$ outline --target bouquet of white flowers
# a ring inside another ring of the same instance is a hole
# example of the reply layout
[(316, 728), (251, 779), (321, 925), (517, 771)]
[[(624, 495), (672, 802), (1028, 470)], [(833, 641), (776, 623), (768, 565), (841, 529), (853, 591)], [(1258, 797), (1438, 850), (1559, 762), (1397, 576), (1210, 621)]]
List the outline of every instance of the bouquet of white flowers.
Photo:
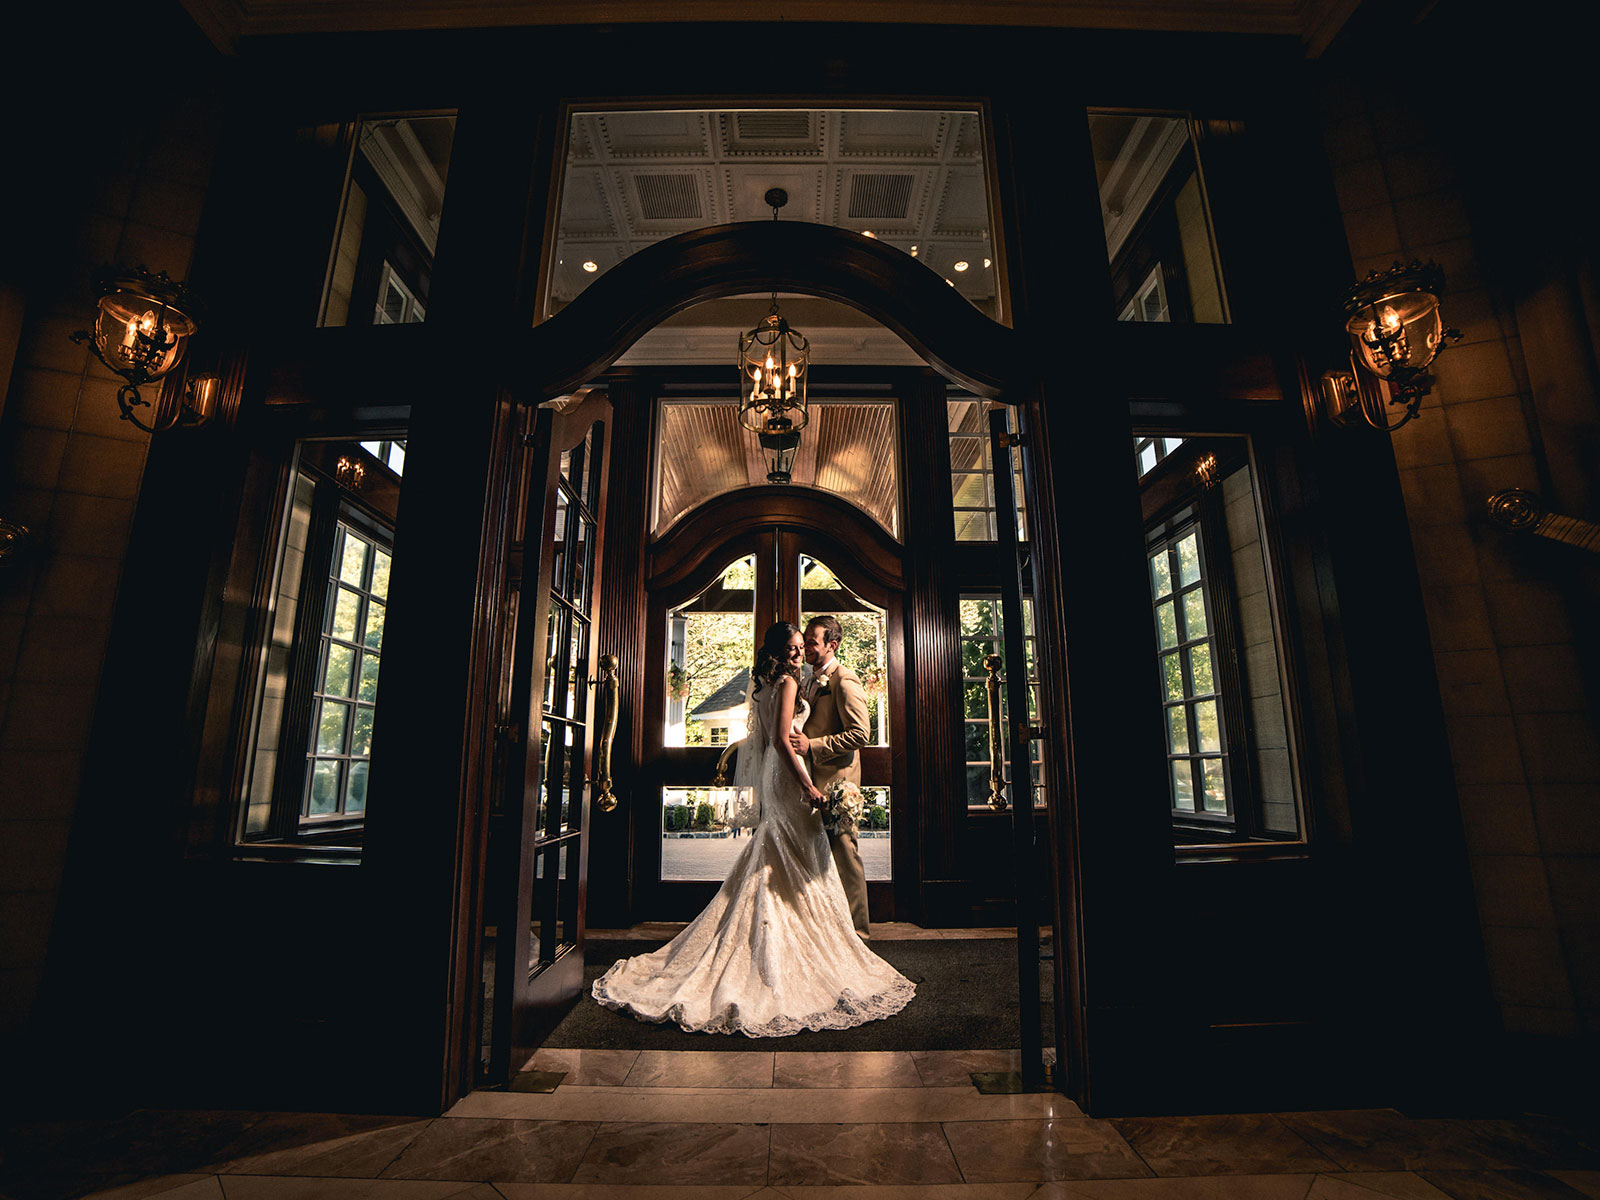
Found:
[(855, 833), (858, 828), (864, 808), (864, 801), (861, 791), (857, 785), (845, 779), (839, 779), (832, 783), (825, 792), (825, 802), (821, 810), (824, 828), (831, 832)]

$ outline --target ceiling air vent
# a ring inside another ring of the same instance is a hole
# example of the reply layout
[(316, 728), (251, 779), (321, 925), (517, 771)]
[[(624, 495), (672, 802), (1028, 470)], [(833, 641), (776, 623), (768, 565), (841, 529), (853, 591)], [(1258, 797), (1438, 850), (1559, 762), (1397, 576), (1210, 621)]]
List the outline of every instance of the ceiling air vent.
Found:
[(772, 110), (768, 111), (744, 112), (736, 114), (736, 135), (739, 141), (764, 141), (809, 140), (811, 136), (810, 113), (804, 110)]
[(686, 174), (640, 175), (635, 179), (641, 215), (646, 221), (677, 221), (703, 218), (703, 211), (694, 176)]
[(852, 177), (847, 216), (852, 219), (907, 219), (913, 180), (913, 175), (903, 174), (888, 175), (863, 174)]

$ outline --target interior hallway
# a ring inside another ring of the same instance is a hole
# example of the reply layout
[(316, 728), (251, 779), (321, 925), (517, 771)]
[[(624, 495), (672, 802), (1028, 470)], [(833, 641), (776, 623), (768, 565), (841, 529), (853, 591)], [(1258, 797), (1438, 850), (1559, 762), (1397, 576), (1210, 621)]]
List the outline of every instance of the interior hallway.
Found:
[(473, 1093), (440, 1118), (221, 1111), (138, 1111), (108, 1119), (35, 1122), (12, 1129), (0, 1170), (0, 1195), (12, 1200), (91, 1196), (129, 1200), (410, 1200), (617, 1197), (635, 1200), (842, 1197), (854, 1200), (1086, 1198), (1109, 1200), (1318, 1200), (1452, 1197), (1464, 1200), (1600, 1197), (1600, 1128), (1586, 1122), (1532, 1114), (1439, 1118), (1383, 1110), (1092, 1119), (1057, 1094), (983, 1095), (971, 1083), (971, 1071), (1015, 1069), (1014, 1051), (955, 1051), (806, 1054), (777, 1052), (542, 1051), (528, 1066), (566, 1074), (552, 1093)]

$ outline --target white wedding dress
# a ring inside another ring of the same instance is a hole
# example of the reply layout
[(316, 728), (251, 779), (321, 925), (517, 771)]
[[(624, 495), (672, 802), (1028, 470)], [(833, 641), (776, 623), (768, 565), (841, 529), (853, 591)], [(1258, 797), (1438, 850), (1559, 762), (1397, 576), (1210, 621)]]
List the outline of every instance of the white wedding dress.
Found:
[[(740, 749), (739, 777), (752, 780), (761, 816), (713, 901), (677, 937), (657, 951), (618, 962), (592, 985), (596, 1002), (650, 1023), (672, 1022), (688, 1032), (739, 1033), (751, 1037), (779, 1037), (810, 1030), (849, 1028), (898, 1013), (913, 997), (916, 986), (869, 950), (854, 930), (848, 904), (819, 814), (811, 808), (784, 757), (770, 746), (766, 731), (777, 718), (778, 688), (764, 688), (752, 704), (749, 734)], [(804, 724), (803, 704), (794, 727)]]

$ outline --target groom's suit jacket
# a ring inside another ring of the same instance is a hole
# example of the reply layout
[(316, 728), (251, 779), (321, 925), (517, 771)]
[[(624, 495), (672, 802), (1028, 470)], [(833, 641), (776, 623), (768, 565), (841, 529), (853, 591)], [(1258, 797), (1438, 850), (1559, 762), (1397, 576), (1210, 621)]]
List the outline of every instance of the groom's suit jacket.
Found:
[[(809, 698), (811, 709), (802, 728), (810, 743), (810, 772), (815, 786), (824, 791), (840, 777), (859, 785), (861, 777), (860, 748), (866, 745), (869, 736), (868, 707), (865, 692), (858, 676), (840, 662), (829, 672), (826, 686), (811, 691)], [(855, 833), (830, 833), (830, 846), (851, 911), (853, 926), (862, 937), (868, 936), (868, 907), (867, 888)]]
[(830, 784), (841, 777), (859, 785), (861, 777), (859, 749), (867, 744), (869, 734), (867, 697), (859, 677), (847, 666), (838, 662), (829, 674), (826, 686), (815, 689), (810, 698), (811, 710), (802, 729), (810, 741), (813, 783), (824, 792)]

